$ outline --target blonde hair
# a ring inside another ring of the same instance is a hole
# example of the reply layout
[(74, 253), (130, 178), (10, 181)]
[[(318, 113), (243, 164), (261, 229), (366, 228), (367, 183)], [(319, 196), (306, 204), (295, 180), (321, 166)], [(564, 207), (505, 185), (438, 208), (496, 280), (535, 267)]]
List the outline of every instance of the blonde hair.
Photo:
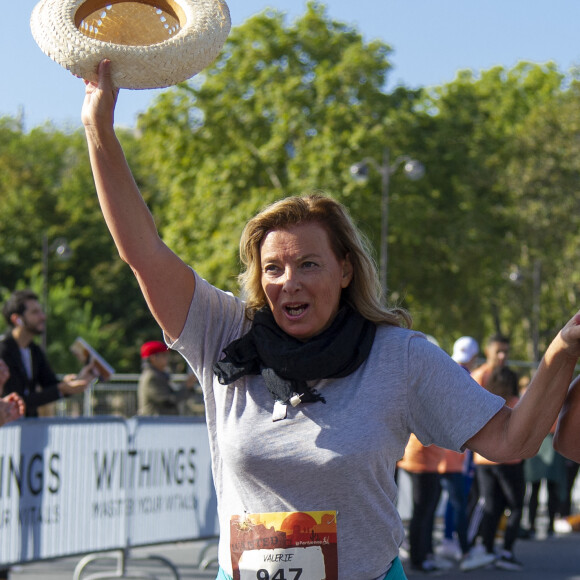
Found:
[(364, 317), (375, 323), (411, 327), (411, 317), (407, 311), (399, 307), (387, 308), (381, 304), (381, 289), (377, 274), (375, 263), (371, 257), (368, 241), (357, 229), (344, 206), (331, 198), (319, 193), (285, 198), (267, 207), (248, 222), (242, 234), (240, 242), (240, 258), (245, 268), (238, 278), (246, 301), (249, 316), (267, 304), (261, 281), (261, 245), (264, 238), (269, 231), (288, 228), (299, 224), (316, 223), (324, 227), (328, 235), (332, 251), (339, 260), (349, 257), (353, 270), (352, 282), (343, 290), (342, 299), (348, 303)]

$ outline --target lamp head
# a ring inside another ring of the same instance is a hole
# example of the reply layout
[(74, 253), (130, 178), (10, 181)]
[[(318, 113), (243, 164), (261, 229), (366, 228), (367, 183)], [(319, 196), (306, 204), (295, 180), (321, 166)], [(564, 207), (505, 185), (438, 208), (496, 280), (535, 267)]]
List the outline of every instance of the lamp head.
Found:
[(425, 169), (424, 165), (420, 162), (412, 159), (406, 162), (403, 169), (407, 177), (413, 181), (419, 180), (423, 177), (425, 173)]
[(355, 164), (351, 165), (350, 170), (351, 175), (354, 180), (362, 182), (367, 180), (369, 175), (369, 171), (368, 166), (365, 162), (360, 162)]

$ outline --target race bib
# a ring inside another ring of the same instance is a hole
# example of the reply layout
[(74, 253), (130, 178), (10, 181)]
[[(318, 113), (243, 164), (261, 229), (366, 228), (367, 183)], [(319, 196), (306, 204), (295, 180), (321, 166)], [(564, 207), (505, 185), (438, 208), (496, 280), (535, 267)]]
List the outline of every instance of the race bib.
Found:
[(232, 516), (230, 523), (230, 546), (234, 580), (338, 580), (337, 533), (336, 512), (332, 511), (323, 512), (281, 512)]

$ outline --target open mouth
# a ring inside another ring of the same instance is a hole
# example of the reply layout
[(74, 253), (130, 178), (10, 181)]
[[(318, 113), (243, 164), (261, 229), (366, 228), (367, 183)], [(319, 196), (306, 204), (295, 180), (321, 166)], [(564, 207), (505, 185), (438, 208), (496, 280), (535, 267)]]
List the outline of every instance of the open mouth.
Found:
[(289, 305), (285, 306), (285, 310), (289, 316), (293, 317), (297, 317), (301, 315), (306, 311), (308, 306), (305, 304), (301, 304), (299, 305)]

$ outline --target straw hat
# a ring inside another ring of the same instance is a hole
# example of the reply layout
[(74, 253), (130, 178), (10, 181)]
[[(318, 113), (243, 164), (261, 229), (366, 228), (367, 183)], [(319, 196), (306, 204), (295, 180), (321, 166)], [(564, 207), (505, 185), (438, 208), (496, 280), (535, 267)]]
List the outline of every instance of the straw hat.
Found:
[(75, 75), (90, 81), (97, 81), (97, 65), (104, 57), (112, 60), (112, 81), (116, 87), (134, 89), (159, 88), (171, 86), (192, 77), (214, 61), (226, 41), (231, 25), (229, 10), (224, 0), (41, 0), (35, 7), (31, 16), (31, 29), (33, 37), (43, 52)]

